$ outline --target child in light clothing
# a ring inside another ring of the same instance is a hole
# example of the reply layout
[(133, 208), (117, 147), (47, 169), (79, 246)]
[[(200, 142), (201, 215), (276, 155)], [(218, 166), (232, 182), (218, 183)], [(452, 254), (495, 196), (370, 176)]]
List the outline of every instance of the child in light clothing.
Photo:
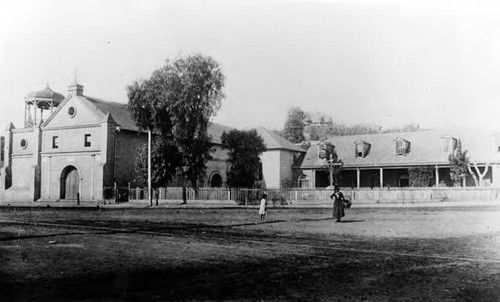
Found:
[(267, 195), (268, 194), (264, 193), (260, 202), (259, 215), (260, 213), (260, 220), (263, 221), (265, 220), (267, 211)]

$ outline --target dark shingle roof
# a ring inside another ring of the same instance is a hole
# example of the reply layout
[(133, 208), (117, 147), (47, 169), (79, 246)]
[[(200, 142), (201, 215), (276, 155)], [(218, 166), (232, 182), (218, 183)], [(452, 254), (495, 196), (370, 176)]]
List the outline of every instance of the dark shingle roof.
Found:
[[(415, 132), (360, 135), (334, 137), (329, 140), (335, 147), (338, 156), (343, 162), (345, 168), (352, 167), (403, 166), (414, 165), (435, 165), (439, 164), (444, 165), (448, 164), (448, 158), (449, 154), (443, 151), (443, 137), (448, 136), (461, 140), (462, 149), (468, 151), (471, 162), (500, 162), (500, 154), (497, 150), (498, 146), (495, 137), (491, 134), (483, 132), (458, 130), (450, 130), (440, 129)], [(319, 146), (314, 145), (309, 148), (301, 165), (302, 168), (312, 168), (324, 165), (324, 160), (318, 157)], [(371, 144), (369, 152), (365, 157), (355, 157), (355, 143), (358, 139)], [(410, 151), (405, 155), (396, 156), (395, 141), (397, 138), (410, 142)]]
[(224, 132), (229, 132), (235, 129), (230, 127), (219, 124), (214, 123), (210, 123), (208, 127), (208, 133), (211, 137), (212, 143), (217, 144), (221, 144), (221, 137)]
[(139, 129), (134, 121), (131, 116), (130, 112), (126, 108), (126, 104), (114, 102), (105, 101), (94, 97), (82, 96), (100, 110), (102, 113), (107, 114), (109, 113), (118, 126), (126, 130), (139, 131)]
[[(78, 96), (84, 98), (90, 102), (105, 115), (109, 113), (118, 126), (124, 129), (135, 131), (139, 131), (139, 129), (132, 118), (130, 113), (126, 108), (126, 104), (106, 101), (97, 98), (85, 96)], [(305, 152), (304, 149), (290, 142), (269, 130), (260, 127), (256, 129), (258, 134), (262, 137), (268, 150), (278, 149), (295, 151), (298, 152)], [(214, 144), (221, 144), (221, 137), (224, 132), (228, 132), (235, 129), (227, 126), (215, 123), (210, 123), (208, 127), (208, 133), (211, 137)]]

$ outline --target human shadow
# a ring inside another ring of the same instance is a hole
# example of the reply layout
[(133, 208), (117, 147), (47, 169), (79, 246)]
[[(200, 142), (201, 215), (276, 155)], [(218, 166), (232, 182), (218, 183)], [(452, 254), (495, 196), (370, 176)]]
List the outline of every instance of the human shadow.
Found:
[(330, 217), (328, 218), (321, 218), (315, 219), (309, 218), (296, 220), (299, 222), (315, 221), (320, 221), (331, 220), (335, 218)]
[(353, 223), (360, 222), (364, 222), (367, 220), (358, 220), (352, 219), (354, 220), (343, 220), (338, 223)]
[[(38, 226), (43, 226), (47, 228), (77, 228), (88, 231), (74, 232), (61, 232), (45, 234), (34, 234), (24, 235), (8, 236), (0, 238), (0, 242), (12, 241), (22, 239), (30, 239), (45, 238), (78, 235), (92, 235), (115, 234), (140, 233), (152, 235), (164, 236), (168, 236), (168, 233), (157, 233), (155, 232), (182, 230), (196, 230), (221, 229), (245, 226), (254, 226), (264, 224), (273, 224), (286, 222), (286, 220), (268, 220), (264, 221), (256, 221), (234, 224), (222, 224), (216, 225), (196, 224), (169, 226), (155, 227), (134, 227), (127, 229), (118, 229), (98, 226), (80, 225), (56, 224), (46, 225), (38, 222)], [(11, 222), (11, 224), (26, 225), (31, 225), (31, 223), (15, 223)]]
[(266, 220), (262, 221), (255, 221), (242, 223), (230, 224), (217, 224), (213, 225), (205, 224), (194, 224), (174, 226), (160, 227), (153, 227), (142, 230), (152, 231), (171, 230), (178, 230), (201, 229), (220, 229), (236, 227), (247, 226), (253, 226), (261, 224), (269, 224), (282, 223), (287, 221), (285, 220)]

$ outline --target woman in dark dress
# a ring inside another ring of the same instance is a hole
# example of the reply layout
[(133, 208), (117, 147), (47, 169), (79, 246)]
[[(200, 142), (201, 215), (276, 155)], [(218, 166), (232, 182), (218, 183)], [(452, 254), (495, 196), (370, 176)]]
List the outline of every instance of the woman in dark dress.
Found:
[(345, 199), (342, 192), (340, 192), (339, 186), (335, 186), (334, 191), (334, 193), (329, 198), (334, 199), (333, 210), (333, 217), (337, 219), (336, 222), (341, 222), (341, 218), (345, 216), (344, 205), (344, 201)]

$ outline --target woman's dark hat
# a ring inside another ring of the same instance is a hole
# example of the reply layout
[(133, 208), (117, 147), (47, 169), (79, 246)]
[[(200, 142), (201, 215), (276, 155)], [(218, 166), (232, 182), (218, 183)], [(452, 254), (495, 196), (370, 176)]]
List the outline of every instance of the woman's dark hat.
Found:
[(341, 188), (337, 185), (335, 185), (334, 188), (335, 190), (339, 190)]

